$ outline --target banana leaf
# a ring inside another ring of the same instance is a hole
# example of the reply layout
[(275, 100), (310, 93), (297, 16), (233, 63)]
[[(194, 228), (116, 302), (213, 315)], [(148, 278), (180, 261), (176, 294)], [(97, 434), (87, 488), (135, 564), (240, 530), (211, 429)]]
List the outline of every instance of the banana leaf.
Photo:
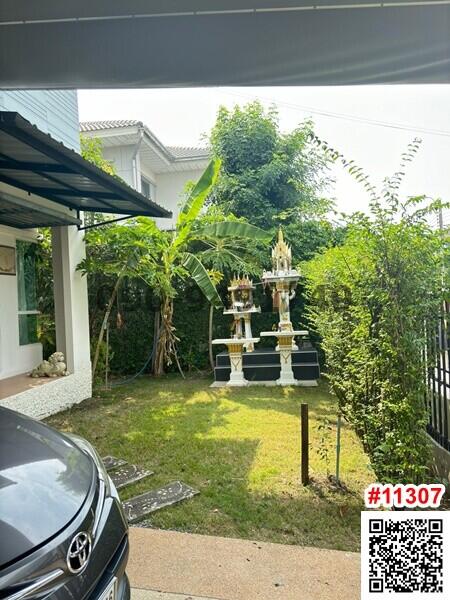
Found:
[(215, 308), (219, 308), (223, 306), (221, 299), (214, 284), (211, 280), (205, 268), (196, 256), (190, 253), (186, 253), (183, 263), (184, 268), (189, 272), (191, 276), (207, 299)]
[(218, 176), (221, 164), (220, 159), (212, 159), (200, 178), (195, 185), (180, 212), (178, 219), (179, 226), (185, 222), (194, 220), (198, 215), (204, 204)]

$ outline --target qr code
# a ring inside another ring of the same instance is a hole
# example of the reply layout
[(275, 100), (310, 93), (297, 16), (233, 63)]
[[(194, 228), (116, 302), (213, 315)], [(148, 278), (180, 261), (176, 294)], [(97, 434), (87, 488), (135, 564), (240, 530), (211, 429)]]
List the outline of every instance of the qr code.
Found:
[(450, 566), (449, 562), (450, 512), (442, 511), (363, 511), (362, 515), (361, 536), (361, 600), (378, 600), (402, 598), (409, 600), (450, 600)]

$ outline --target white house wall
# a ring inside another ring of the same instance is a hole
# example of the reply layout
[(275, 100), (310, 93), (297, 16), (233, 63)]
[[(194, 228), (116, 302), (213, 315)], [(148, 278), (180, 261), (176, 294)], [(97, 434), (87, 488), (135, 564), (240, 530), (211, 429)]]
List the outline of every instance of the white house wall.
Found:
[(203, 169), (197, 170), (159, 174), (156, 181), (156, 202), (173, 213), (172, 219), (156, 219), (157, 226), (163, 229), (167, 229), (172, 227), (176, 221), (179, 212), (179, 208), (185, 197), (184, 192), (186, 185), (189, 181), (197, 181), (203, 172)]
[(53, 283), (55, 308), (56, 348), (64, 353), (69, 373), (76, 373), (90, 369), (89, 315), (88, 310), (87, 277), (77, 270), (77, 266), (85, 257), (85, 246), (82, 235), (75, 227), (64, 227), (52, 227), (52, 262), (54, 279)]
[[(65, 409), (84, 400), (92, 395), (92, 383), (89, 340), (89, 328), (87, 296), (87, 281), (75, 267), (85, 255), (82, 233), (77, 231), (75, 227), (58, 227), (53, 229), (52, 240), (57, 348), (65, 353), (69, 376), (50, 381), (45, 385), (33, 387), (17, 394), (1, 400), (0, 405), (13, 409), (35, 418), (42, 418)], [(42, 345), (38, 343), (23, 345), (19, 345), (18, 299), (17, 276), (0, 275), (0, 380), (29, 372), (43, 360)], [(21, 230), (0, 226), (0, 244), (15, 247), (17, 240), (36, 241), (36, 232), (32, 230)]]
[[(140, 155), (138, 155), (139, 159), (138, 166), (140, 170), (140, 175), (152, 183), (156, 186), (157, 184), (158, 179), (159, 175), (156, 174), (151, 170), (145, 164)], [(159, 202), (156, 198), (151, 198), (159, 204)], [(156, 189), (156, 194), (158, 193)]]
[[(19, 346), (18, 300), (17, 277), (10, 275), (0, 275), (0, 379), (12, 376), (29, 371), (42, 361), (42, 345), (38, 343)], [(29, 241), (35, 240), (35, 234), (31, 231), (22, 231), (7, 227), (0, 226), (0, 245), (15, 247), (18, 239)]]
[(154, 219), (160, 229), (171, 229), (176, 221), (179, 210), (179, 206), (184, 198), (184, 192), (187, 182), (192, 181), (197, 181), (203, 172), (203, 168), (186, 171), (163, 173), (155, 173), (149, 169), (143, 160), (140, 152), (136, 155), (138, 176), (137, 186), (135, 181), (133, 159), (136, 148), (136, 145), (128, 145), (124, 146), (104, 146), (102, 152), (105, 159), (111, 162), (114, 166), (118, 175), (129, 185), (140, 191), (140, 178), (142, 176), (154, 184), (156, 189), (156, 196), (151, 199), (161, 206), (173, 212), (173, 219)]
[(133, 155), (136, 147), (132, 145), (127, 146), (111, 147), (103, 147), (102, 151), (103, 157), (114, 165), (117, 175), (123, 179), (130, 187), (135, 187), (133, 168)]
[(77, 91), (44, 90), (28, 91), (21, 90), (11, 91), (0, 91), (0, 110), (19, 112), (23, 118), (28, 120), (42, 131), (49, 134), (54, 138), (73, 150), (79, 151), (79, 129)]

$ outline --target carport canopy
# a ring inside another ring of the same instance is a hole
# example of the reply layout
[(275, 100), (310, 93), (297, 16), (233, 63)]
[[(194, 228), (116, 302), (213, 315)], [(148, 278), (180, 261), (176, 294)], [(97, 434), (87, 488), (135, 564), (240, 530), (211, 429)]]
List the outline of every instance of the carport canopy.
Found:
[(212, 86), (221, 85), (329, 85), (407, 83), (450, 83), (450, 0), (260, 0), (76, 0), (2, 0), (0, 8), (0, 88), (123, 88)]
[(170, 217), (171, 213), (137, 192), (119, 179), (108, 174), (38, 129), (15, 112), (0, 112), (0, 181), (7, 185), (9, 190), (16, 188), (75, 211), (75, 215), (59, 210), (52, 210), (47, 206), (42, 207), (33, 202), (31, 198), (18, 197), (0, 190), (0, 223), (16, 227), (26, 227), (68, 224), (81, 224), (77, 214), (82, 211), (124, 215), (141, 215), (153, 217)]

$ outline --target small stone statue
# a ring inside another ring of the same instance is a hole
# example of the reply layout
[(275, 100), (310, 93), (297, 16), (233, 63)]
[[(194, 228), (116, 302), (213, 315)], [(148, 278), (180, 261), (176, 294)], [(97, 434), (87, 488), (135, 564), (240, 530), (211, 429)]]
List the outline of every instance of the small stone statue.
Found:
[(55, 352), (50, 356), (48, 360), (42, 361), (31, 373), (31, 377), (35, 378), (40, 377), (48, 377), (52, 378), (64, 376), (68, 374), (64, 356), (62, 352)]

